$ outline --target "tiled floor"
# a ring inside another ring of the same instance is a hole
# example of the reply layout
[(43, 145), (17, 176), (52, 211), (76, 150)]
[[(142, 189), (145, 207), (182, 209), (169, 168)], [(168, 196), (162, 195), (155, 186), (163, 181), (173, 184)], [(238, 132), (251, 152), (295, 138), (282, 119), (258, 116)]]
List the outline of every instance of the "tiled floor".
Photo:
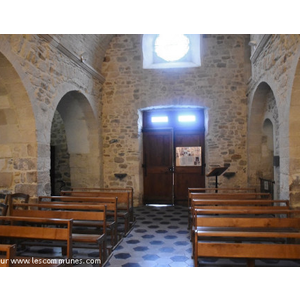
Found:
[(113, 255), (106, 265), (108, 267), (193, 267), (193, 262), (191, 255), (192, 248), (189, 238), (189, 232), (187, 229), (187, 209), (179, 206), (143, 206), (135, 209), (136, 223), (129, 235), (123, 239), (122, 243), (114, 250)]

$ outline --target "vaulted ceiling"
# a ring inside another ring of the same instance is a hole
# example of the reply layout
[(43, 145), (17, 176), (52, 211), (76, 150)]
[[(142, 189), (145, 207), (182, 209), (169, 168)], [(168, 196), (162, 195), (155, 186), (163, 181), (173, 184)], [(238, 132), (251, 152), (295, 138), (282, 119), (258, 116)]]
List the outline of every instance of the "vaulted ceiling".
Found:
[(111, 40), (115, 35), (113, 34), (55, 34), (50, 36), (55, 39), (59, 43), (73, 53), (79, 57), (83, 56), (87, 64), (91, 66), (101, 74), (102, 63), (107, 49)]

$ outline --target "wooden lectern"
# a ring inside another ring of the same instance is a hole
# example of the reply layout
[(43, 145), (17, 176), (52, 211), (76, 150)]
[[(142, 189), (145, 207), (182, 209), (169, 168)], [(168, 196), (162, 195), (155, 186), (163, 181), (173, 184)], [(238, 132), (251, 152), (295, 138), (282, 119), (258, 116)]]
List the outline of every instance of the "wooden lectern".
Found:
[(216, 182), (215, 180), (216, 193), (218, 192), (217, 187), (218, 189), (218, 176), (219, 176), (223, 173), (229, 168), (227, 167), (219, 167), (212, 169), (212, 170), (208, 175), (207, 173), (207, 177), (211, 177), (215, 176)]

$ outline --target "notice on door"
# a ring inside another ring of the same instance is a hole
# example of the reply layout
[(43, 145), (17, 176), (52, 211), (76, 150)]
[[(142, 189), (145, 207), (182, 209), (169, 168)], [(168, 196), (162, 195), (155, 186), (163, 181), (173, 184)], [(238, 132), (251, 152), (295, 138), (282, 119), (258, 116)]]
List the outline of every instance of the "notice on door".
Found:
[(202, 165), (201, 156), (201, 147), (176, 147), (176, 166), (200, 166)]

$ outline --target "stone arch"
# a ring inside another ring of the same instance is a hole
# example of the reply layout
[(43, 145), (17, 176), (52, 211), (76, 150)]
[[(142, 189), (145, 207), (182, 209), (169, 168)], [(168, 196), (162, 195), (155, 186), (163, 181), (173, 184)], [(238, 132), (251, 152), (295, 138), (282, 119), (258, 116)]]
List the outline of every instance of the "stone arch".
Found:
[(30, 99), (22, 81), (15, 68), (12, 64), (2, 52), (0, 52), (0, 120), (0, 162), (1, 190), (5, 192), (21, 192), (26, 193), (32, 196), (36, 195), (37, 189), (38, 174), (36, 129), (35, 118)]
[(277, 198), (279, 194), (280, 181), (279, 172), (279, 166), (274, 168), (273, 163), (273, 157), (279, 155), (279, 129), (278, 110), (274, 93), (269, 84), (265, 82), (261, 82), (257, 87), (253, 95), (253, 99), (249, 109), (248, 132), (248, 181), (249, 185), (255, 187), (259, 190), (260, 188), (260, 182), (259, 178), (264, 178), (270, 180), (275, 181), (275, 186), (274, 197)]
[(300, 194), (300, 129), (300, 121), (299, 117), (300, 111), (300, 63), (298, 58), (294, 79), (291, 91), (291, 99), (289, 111), (289, 167), (289, 185), (290, 201), (293, 206), (299, 206), (300, 204), (299, 198)]
[(57, 111), (63, 123), (66, 139), (66, 143), (67, 153), (65, 153), (69, 160), (70, 176), (70, 185), (84, 187), (96, 187), (101, 185), (101, 178), (99, 134), (98, 123), (88, 100), (81, 92), (75, 91), (68, 91), (61, 99), (57, 106)]

